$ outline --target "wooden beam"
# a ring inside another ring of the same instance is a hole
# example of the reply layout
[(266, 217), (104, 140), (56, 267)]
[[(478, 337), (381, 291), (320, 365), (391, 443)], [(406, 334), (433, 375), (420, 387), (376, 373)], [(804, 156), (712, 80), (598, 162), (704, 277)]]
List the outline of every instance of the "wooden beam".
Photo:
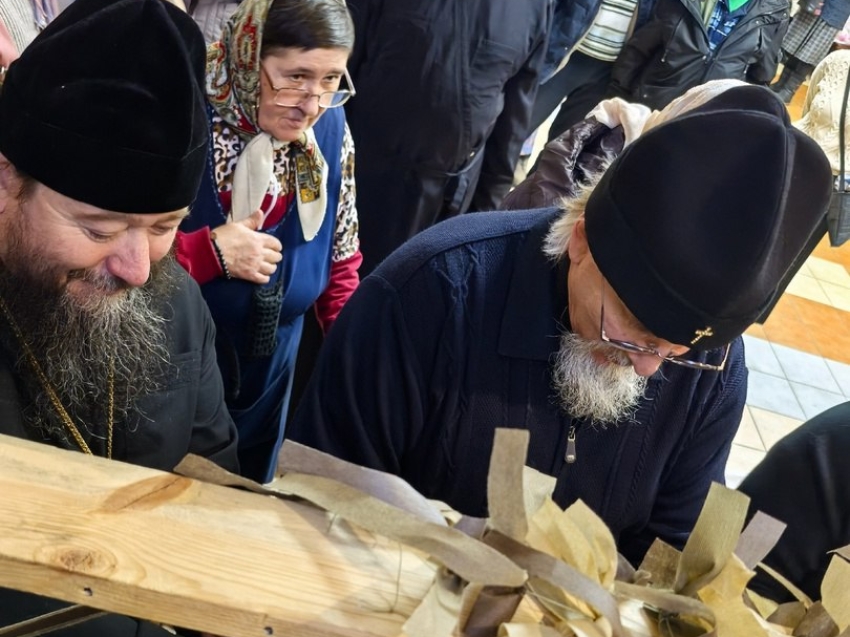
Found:
[(377, 637), (401, 635), (401, 626), (428, 590), (434, 567), (418, 552), (356, 528), (310, 505), (198, 482), (171, 474), (58, 449), (0, 435), (0, 585), (109, 611), (229, 637)]

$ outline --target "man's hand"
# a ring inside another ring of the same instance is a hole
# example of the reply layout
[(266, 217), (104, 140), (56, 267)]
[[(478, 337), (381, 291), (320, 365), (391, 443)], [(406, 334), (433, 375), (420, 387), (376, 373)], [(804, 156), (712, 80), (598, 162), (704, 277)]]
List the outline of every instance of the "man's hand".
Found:
[(214, 229), (216, 242), (226, 262), (231, 276), (263, 285), (270, 280), (270, 275), (274, 273), (278, 264), (282, 259), (282, 245), (278, 239), (258, 230), (264, 216), (261, 210), (257, 210), (248, 218), (238, 222), (224, 224)]

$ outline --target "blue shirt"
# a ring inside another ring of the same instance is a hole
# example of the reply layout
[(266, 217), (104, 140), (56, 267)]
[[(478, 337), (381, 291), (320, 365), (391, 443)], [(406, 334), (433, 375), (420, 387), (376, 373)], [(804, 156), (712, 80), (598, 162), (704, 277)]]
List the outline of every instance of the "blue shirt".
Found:
[(711, 16), (708, 22), (707, 29), (710, 51), (715, 51), (717, 47), (731, 32), (740, 20), (747, 13), (749, 6), (749, 1), (734, 11), (729, 11), (728, 0), (717, 0)]

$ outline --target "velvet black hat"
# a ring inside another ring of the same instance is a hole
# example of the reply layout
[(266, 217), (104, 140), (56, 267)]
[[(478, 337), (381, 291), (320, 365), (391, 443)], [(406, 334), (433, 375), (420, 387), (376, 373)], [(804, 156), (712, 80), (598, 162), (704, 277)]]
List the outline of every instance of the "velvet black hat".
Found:
[(832, 190), (832, 173), (826, 156), (813, 140), (791, 126), (784, 103), (765, 87), (745, 86), (732, 88), (707, 103), (646, 133), (625, 149), (605, 173), (588, 200), (585, 217), (588, 244), (596, 265), (628, 308), (651, 333), (670, 342), (704, 350), (726, 344), (745, 331), (788, 283), (790, 268), (821, 224)]
[(21, 171), (66, 196), (107, 210), (128, 213), (160, 213), (182, 209), (194, 200), (206, 162), (208, 135), (204, 93), (205, 43), (192, 17), (163, 0), (75, 0), (24, 50), (20, 58), (10, 66), (0, 96), (0, 151)]

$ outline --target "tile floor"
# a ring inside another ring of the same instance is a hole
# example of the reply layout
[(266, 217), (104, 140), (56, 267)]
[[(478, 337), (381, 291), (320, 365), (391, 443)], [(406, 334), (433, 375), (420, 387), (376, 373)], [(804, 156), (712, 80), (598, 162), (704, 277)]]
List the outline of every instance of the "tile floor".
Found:
[(850, 243), (832, 249), (825, 237), (795, 277), (765, 324), (752, 326), (744, 336), (749, 376), (747, 405), (727, 466), (726, 476), (729, 486), (736, 486), (776, 441), (806, 420), (832, 406), (850, 400)]
[[(832, 249), (825, 237), (792, 281), (765, 324), (752, 326), (744, 336), (749, 375), (748, 397), (740, 428), (734, 442), (726, 472), (727, 484), (734, 487), (756, 465), (775, 442), (807, 419), (836, 404), (850, 400), (850, 243)], [(792, 120), (798, 119), (807, 88), (804, 84), (788, 107)]]

